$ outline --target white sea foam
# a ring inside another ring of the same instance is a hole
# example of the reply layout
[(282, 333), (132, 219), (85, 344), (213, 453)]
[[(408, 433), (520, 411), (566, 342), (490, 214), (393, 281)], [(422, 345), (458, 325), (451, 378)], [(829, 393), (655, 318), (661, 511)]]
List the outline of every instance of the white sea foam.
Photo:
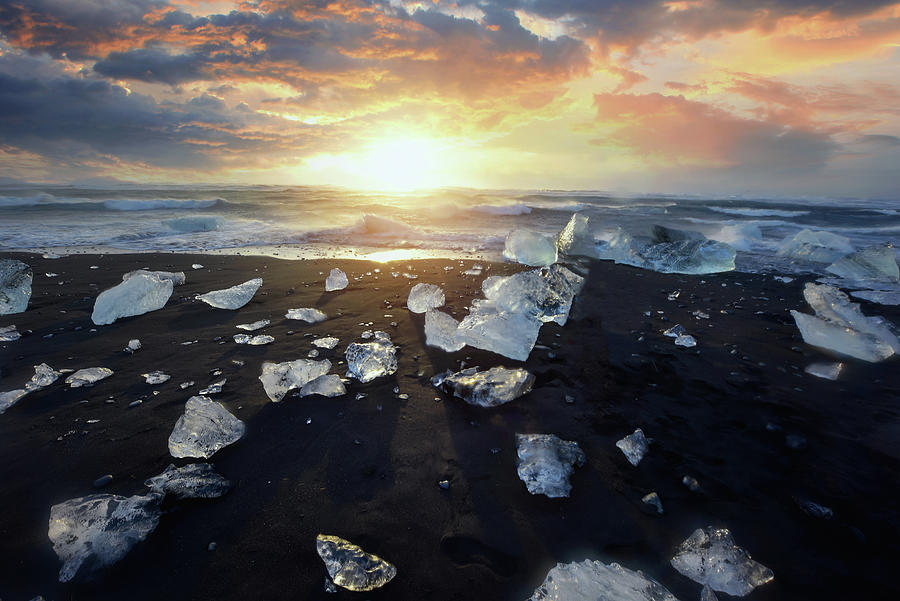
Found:
[(184, 233), (203, 232), (216, 231), (222, 229), (225, 224), (225, 220), (217, 216), (193, 216), (191, 217), (185, 217), (175, 218), (163, 221), (162, 223), (175, 232)]
[(707, 208), (712, 211), (733, 215), (749, 216), (754, 217), (796, 217), (810, 214), (811, 211), (803, 210), (799, 211), (795, 210), (766, 209), (762, 208), (727, 207), (713, 206), (708, 206)]
[(530, 214), (532, 210), (530, 206), (520, 203), (514, 204), (506, 204), (496, 205), (486, 204), (476, 205), (469, 208), (470, 211), (494, 215), (503, 215), (510, 216)]

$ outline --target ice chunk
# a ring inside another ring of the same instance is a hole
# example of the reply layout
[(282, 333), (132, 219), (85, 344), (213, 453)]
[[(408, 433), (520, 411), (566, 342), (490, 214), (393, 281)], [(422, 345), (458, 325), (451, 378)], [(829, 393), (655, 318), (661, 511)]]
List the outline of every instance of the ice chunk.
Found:
[(684, 327), (681, 324), (677, 324), (662, 332), (664, 336), (675, 338), (686, 335), (687, 333)]
[(137, 273), (119, 284), (100, 293), (96, 298), (91, 318), (94, 324), (101, 325), (108, 325), (120, 318), (139, 315), (162, 308), (171, 296), (174, 283), (170, 280), (163, 280), (155, 275), (148, 273)]
[(745, 596), (755, 588), (771, 581), (774, 577), (772, 570), (751, 559), (748, 553), (735, 545), (729, 530), (709, 527), (703, 529), (698, 529), (680, 545), (670, 563), (681, 574), (701, 584), (707, 585), (714, 590), (737, 596)]
[(334, 397), (346, 394), (346, 388), (338, 375), (332, 374), (326, 374), (318, 377), (304, 384), (300, 390), (300, 396), (303, 397), (316, 394), (328, 397)]
[(214, 471), (214, 466), (207, 463), (194, 463), (178, 468), (173, 464), (169, 465), (162, 474), (147, 479), (144, 483), (151, 491), (165, 495), (172, 495), (179, 499), (192, 498), (215, 498), (223, 496), (231, 487), (231, 482)]
[(30, 392), (24, 389), (15, 389), (10, 391), (0, 393), (0, 414), (2, 414)]
[(544, 322), (552, 321), (565, 326), (574, 297), (583, 287), (584, 279), (562, 265), (553, 265), (545, 268), (521, 272), (508, 277), (494, 276), (489, 283), (483, 284), (483, 290), (486, 298), (491, 301), (499, 312), (519, 313)]
[(67, 377), (65, 381), (72, 388), (78, 388), (84, 386), (90, 386), (99, 381), (111, 376), (114, 372), (110, 369), (102, 367), (93, 367), (79, 370)]
[(316, 323), (321, 322), (327, 319), (327, 315), (321, 310), (313, 308), (298, 308), (296, 309), (289, 309), (287, 314), (284, 316), (288, 319), (304, 321), (308, 323)]
[(884, 305), (900, 305), (900, 289), (896, 290), (863, 290), (851, 292), (851, 296), (857, 298)]
[(264, 362), (262, 366), (262, 372), (259, 378), (268, 397), (274, 402), (280, 402), (290, 390), (302, 387), (312, 380), (328, 373), (331, 368), (331, 362), (326, 359), (318, 361), (307, 359), (300, 359), (292, 361), (278, 363)]
[(346, 274), (341, 270), (333, 267), (327, 277), (325, 283), (325, 291), (327, 292), (341, 290), (347, 287), (349, 282)]
[(900, 278), (900, 268), (897, 263), (895, 250), (891, 243), (867, 247), (843, 257), (827, 267), (826, 271), (845, 279), (855, 281), (880, 280), (897, 282)]
[(222, 390), (227, 381), (227, 378), (222, 379), (209, 385), (205, 388), (200, 390), (198, 394), (203, 395), (219, 394)]
[(568, 497), (571, 490), (569, 478), (575, 466), (582, 466), (587, 458), (576, 442), (562, 440), (553, 434), (516, 434), (516, 438), (518, 461), (517, 473), (531, 494), (543, 494), (551, 498)]
[(649, 441), (645, 436), (641, 429), (637, 428), (633, 433), (616, 442), (616, 446), (623, 452), (628, 460), (633, 466), (637, 466), (649, 450)]
[(445, 296), (443, 290), (434, 284), (418, 283), (410, 291), (408, 296), (407, 305), (408, 309), (414, 313), (424, 313), (429, 310), (442, 306), (445, 302)]
[(807, 366), (804, 371), (809, 374), (821, 378), (831, 380), (836, 380), (839, 376), (843, 367), (843, 363), (814, 363)]
[(233, 336), (234, 343), (256, 346), (269, 344), (275, 340), (274, 336), (266, 335), (260, 335), (252, 336), (245, 334), (238, 334)]
[(238, 329), (249, 331), (254, 331), (262, 328), (270, 324), (270, 320), (265, 319), (246, 324), (239, 324), (235, 326)]
[(363, 549), (347, 541), (336, 536), (319, 534), (316, 540), (316, 549), (325, 566), (330, 577), (335, 584), (351, 591), (360, 592), (370, 591), (382, 587), (393, 579), (397, 572), (395, 566), (375, 555), (366, 553)]
[(664, 273), (707, 274), (733, 270), (736, 253), (733, 247), (723, 243), (705, 239), (700, 233), (676, 230), (655, 226), (653, 238), (633, 236), (620, 228), (607, 243), (598, 249), (598, 257), (604, 259), (611, 259), (615, 262)]
[(48, 536), (59, 559), (63, 562), (59, 574), (59, 582), (69, 582), (80, 572), (84, 573), (113, 564), (122, 558), (138, 543), (144, 540), (157, 526), (160, 515), (159, 505), (162, 498), (159, 494), (125, 497), (108, 494), (99, 494), (69, 500), (51, 507), (48, 528)]
[(661, 515), (664, 513), (662, 504), (660, 498), (656, 492), (652, 492), (642, 497), (642, 502), (652, 507), (656, 510), (657, 514)]
[(255, 278), (238, 285), (226, 289), (216, 290), (197, 296), (197, 299), (202, 301), (215, 308), (234, 310), (241, 308), (249, 302), (261, 286), (263, 282), (262, 278)]
[(52, 369), (48, 364), (44, 363), (34, 366), (35, 373), (25, 387), (28, 392), (42, 389), (54, 383), (60, 377), (61, 373)]
[(535, 232), (524, 230), (514, 230), (507, 234), (503, 256), (508, 260), (531, 266), (543, 266), (555, 263), (558, 257), (556, 241), (549, 237)]
[(22, 336), (17, 330), (16, 325), (12, 325), (4, 327), (0, 327), (0, 342), (10, 342), (18, 340)]
[(696, 346), (696, 340), (693, 336), (689, 335), (681, 335), (676, 337), (674, 344), (677, 346), (680, 346), (690, 348)]
[(529, 601), (679, 601), (665, 587), (638, 571), (629, 570), (616, 563), (605, 564), (601, 562), (586, 559), (582, 562), (575, 562), (567, 564), (559, 563), (549, 571), (545, 580), (534, 592)]
[(526, 361), (536, 341), (542, 322), (524, 314), (499, 312), (494, 304), (488, 301), (473, 304), (472, 310), (460, 323), (457, 331), (459, 340), (471, 346), (496, 353), (515, 360)]
[(831, 263), (841, 257), (853, 252), (854, 248), (849, 238), (825, 231), (815, 231), (805, 228), (793, 236), (784, 240), (777, 251), (777, 255), (813, 262), (824, 263)]
[(559, 253), (571, 256), (582, 256), (595, 257), (596, 253), (594, 240), (589, 227), (589, 217), (580, 213), (574, 213), (567, 224), (560, 232), (557, 239), (557, 246)]
[(193, 396), (186, 402), (184, 414), (177, 421), (168, 441), (168, 447), (171, 455), (176, 458), (191, 457), (207, 459), (219, 450), (239, 440), (244, 435), (246, 428), (244, 423), (226, 410), (224, 406), (205, 396)]
[(318, 348), (323, 349), (334, 349), (339, 342), (339, 339), (335, 337), (325, 337), (316, 339), (312, 340), (312, 345)]
[(700, 601), (718, 601), (717, 597), (713, 591), (708, 585), (704, 585), (701, 591), (700, 597)]
[(142, 345), (139, 339), (131, 339), (123, 350), (131, 354), (140, 349)]
[(480, 372), (474, 367), (441, 378), (440, 385), (446, 392), (450, 393), (472, 405), (484, 407), (495, 407), (511, 401), (527, 393), (531, 390), (535, 380), (534, 376), (523, 368), (509, 369), (502, 367), (496, 367)]
[(443, 312), (431, 309), (426, 312), (424, 329), (426, 337), (426, 345), (436, 347), (448, 352), (454, 352), (460, 350), (465, 346), (465, 342), (460, 338), (457, 331), (459, 326), (459, 322), (449, 315)]
[(184, 272), (151, 271), (144, 269), (140, 269), (125, 273), (123, 276), (123, 281), (126, 281), (134, 276), (143, 274), (148, 275), (155, 275), (161, 280), (167, 280), (172, 282), (174, 286), (179, 286), (185, 283), (186, 279)]
[(347, 376), (355, 378), (364, 384), (378, 377), (389, 375), (397, 371), (398, 365), (396, 354), (396, 348), (391, 342), (390, 338), (385, 332), (377, 331), (374, 335), (375, 340), (367, 343), (353, 343), (348, 346), (345, 352), (345, 357), (348, 368)]
[(157, 370), (155, 371), (143, 374), (142, 375), (145, 379), (146, 384), (155, 385), (161, 384), (169, 380), (171, 376), (161, 371)]
[(32, 293), (31, 289), (33, 277), (32, 269), (26, 264), (18, 260), (0, 259), (0, 315), (6, 315), (20, 313), (25, 311)]
[(203, 269), (204, 267), (203, 265), (198, 263), (195, 263), (191, 265), (192, 269), (199, 270), (199, 269)]
[(804, 297), (817, 315), (813, 316), (791, 310), (792, 314), (805, 342), (811, 345), (831, 350), (841, 354), (872, 362), (881, 361), (900, 351), (900, 341), (892, 331), (888, 322), (878, 317), (871, 317), (863, 315), (857, 303), (850, 302), (846, 294), (831, 286), (807, 283), (804, 289)]

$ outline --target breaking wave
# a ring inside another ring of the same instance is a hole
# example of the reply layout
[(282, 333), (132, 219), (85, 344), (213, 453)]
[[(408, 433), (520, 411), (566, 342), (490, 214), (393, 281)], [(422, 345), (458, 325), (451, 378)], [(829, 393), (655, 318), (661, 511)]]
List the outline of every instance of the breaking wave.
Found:
[(164, 220), (162, 223), (175, 232), (182, 233), (190, 233), (216, 231), (222, 229), (225, 224), (225, 219), (215, 216), (195, 216), (193, 217), (187, 217)]
[(735, 208), (715, 206), (709, 206), (708, 209), (712, 211), (733, 215), (747, 216), (752, 217), (796, 217), (810, 214), (810, 211), (802, 210), (803, 211), (791, 210), (770, 209), (756, 208)]

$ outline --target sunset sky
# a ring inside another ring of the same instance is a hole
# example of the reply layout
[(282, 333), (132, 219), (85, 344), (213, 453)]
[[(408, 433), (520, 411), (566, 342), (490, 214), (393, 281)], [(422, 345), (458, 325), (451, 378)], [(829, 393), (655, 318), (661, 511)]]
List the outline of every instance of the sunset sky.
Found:
[(448, 1), (364, 0), (312, 1), (0, 0), (0, 178), (39, 182), (103, 180), (172, 183), (331, 184), (360, 188), (463, 186), (497, 188), (574, 188), (625, 191), (897, 198), (900, 187), (900, 3), (872, 0), (538, 0)]

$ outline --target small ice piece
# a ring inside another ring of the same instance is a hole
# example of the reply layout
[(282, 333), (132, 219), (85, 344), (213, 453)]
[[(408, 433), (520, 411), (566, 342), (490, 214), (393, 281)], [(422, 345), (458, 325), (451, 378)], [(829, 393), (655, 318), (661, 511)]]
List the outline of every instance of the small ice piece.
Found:
[(368, 339), (372, 338), (374, 334), (372, 330), (366, 330), (362, 332), (360, 336), (364, 339)]
[(48, 528), (48, 536), (59, 559), (63, 562), (59, 574), (59, 582), (69, 582), (80, 572), (85, 573), (113, 564), (122, 558), (138, 543), (144, 540), (157, 526), (160, 516), (159, 505), (163, 496), (156, 494), (141, 496), (124, 497), (108, 494), (98, 494), (69, 500), (51, 507)]
[(854, 248), (849, 238), (825, 231), (815, 231), (805, 228), (793, 236), (784, 240), (777, 251), (777, 255), (791, 258), (820, 263), (831, 263), (843, 256), (854, 252)]
[(6, 315), (20, 313), (25, 311), (32, 293), (31, 289), (33, 277), (32, 268), (19, 260), (0, 259), (0, 315)]
[(213, 307), (222, 309), (235, 310), (245, 306), (252, 298), (261, 286), (263, 282), (262, 278), (255, 278), (238, 285), (226, 289), (216, 290), (197, 296), (197, 299), (202, 301)]
[(142, 345), (139, 339), (131, 339), (123, 350), (131, 354), (140, 349)]
[(642, 502), (655, 508), (658, 514), (661, 515), (664, 513), (662, 504), (660, 498), (656, 492), (652, 492), (642, 497)]
[(520, 313), (545, 323), (551, 321), (565, 326), (575, 296), (583, 288), (584, 278), (561, 265), (552, 266), (518, 273), (508, 277), (494, 276), (486, 279), (482, 286), (486, 298), (501, 312)]
[(287, 314), (284, 316), (288, 319), (304, 321), (308, 323), (318, 323), (327, 319), (327, 315), (319, 309), (311, 308), (299, 308), (295, 309), (289, 309)]
[(850, 293), (852, 297), (875, 303), (886, 305), (900, 305), (900, 290), (859, 290)]
[(621, 450), (628, 460), (633, 466), (637, 466), (641, 461), (649, 449), (649, 442), (640, 428), (637, 428), (633, 433), (616, 442), (616, 446)]
[(713, 591), (708, 585), (704, 585), (701, 590), (700, 597), (700, 601), (718, 601), (717, 597)]
[(664, 331), (663, 330), (663, 335), (669, 337), (675, 338), (686, 335), (687, 333), (684, 327), (677, 323), (676, 325)]
[(274, 402), (280, 402), (290, 390), (301, 388), (309, 382), (327, 373), (331, 368), (331, 362), (326, 359), (318, 361), (307, 359), (300, 359), (292, 361), (278, 363), (264, 362), (262, 366), (262, 372), (259, 378), (268, 397)]
[(407, 306), (409, 310), (414, 313), (424, 313), (427, 311), (444, 305), (445, 301), (445, 296), (443, 290), (438, 286), (432, 284), (420, 283), (413, 286), (408, 295)]
[(0, 327), (0, 342), (10, 342), (18, 340), (22, 336), (17, 330), (16, 325), (9, 325), (11, 326)]
[(209, 385), (205, 388), (200, 390), (199, 393), (201, 395), (207, 395), (218, 394), (222, 392), (223, 388), (227, 381), (227, 377), (222, 379)]
[(514, 360), (525, 361), (534, 347), (542, 322), (522, 313), (499, 312), (491, 301), (473, 302), (472, 310), (460, 323), (457, 331), (458, 339), (470, 346), (499, 354)]
[(161, 280), (171, 280), (174, 286), (179, 286), (185, 283), (186, 279), (184, 272), (151, 271), (144, 269), (140, 269), (125, 273), (122, 278), (123, 282), (136, 275), (143, 274), (155, 275)]
[(472, 405), (484, 407), (495, 407), (511, 401), (527, 393), (531, 390), (535, 380), (535, 376), (523, 368), (509, 369), (502, 367), (495, 367), (482, 372), (477, 371), (477, 366), (441, 377), (439, 384), (441, 388)]
[(170, 280), (163, 280), (151, 273), (136, 273), (131, 277), (127, 278), (121, 283), (100, 293), (96, 298), (91, 319), (95, 325), (108, 325), (120, 318), (139, 315), (162, 308), (171, 296), (174, 283)]
[(205, 396), (193, 396), (186, 402), (184, 415), (179, 417), (168, 440), (168, 448), (172, 456), (177, 458), (190, 457), (207, 459), (219, 450), (239, 440), (244, 435), (246, 428), (245, 424), (225, 409), (223, 405)]
[(245, 334), (237, 334), (233, 336), (234, 343), (256, 346), (269, 344), (275, 340), (274, 336), (266, 335), (260, 335), (252, 336)]
[(60, 377), (61, 373), (52, 369), (48, 364), (44, 363), (34, 366), (35, 373), (30, 381), (25, 384), (25, 389), (29, 392), (45, 388), (53, 383)]
[(436, 347), (448, 352), (454, 352), (460, 350), (465, 346), (465, 342), (461, 340), (457, 332), (459, 324), (454, 318), (447, 314), (437, 310), (431, 309), (426, 312), (424, 329), (426, 337), (426, 345)]
[(773, 279), (780, 282), (785, 283), (789, 283), (793, 281), (794, 281), (794, 277), (782, 276), (774, 276)]
[(559, 253), (570, 256), (581, 256), (596, 257), (595, 243), (593, 237), (590, 232), (589, 221), (589, 217), (580, 213), (574, 213), (567, 224), (560, 232), (557, 239), (557, 246)]
[(695, 347), (697, 343), (695, 338), (690, 335), (681, 335), (676, 338), (674, 343), (676, 346), (680, 346), (688, 348)]
[(156, 385), (161, 384), (169, 380), (171, 376), (161, 371), (158, 370), (147, 373), (141, 375), (145, 378), (145, 383), (152, 385)]
[(199, 270), (199, 269), (203, 269), (204, 267), (203, 265), (198, 263), (195, 263), (191, 265), (192, 269)]
[(376, 331), (374, 335), (374, 341), (366, 343), (353, 343), (348, 346), (345, 352), (345, 357), (348, 369), (347, 376), (355, 378), (364, 384), (379, 377), (394, 374), (398, 368), (398, 362), (396, 356), (396, 348), (391, 342), (389, 335), (382, 331)]
[(162, 474), (147, 479), (144, 483), (151, 491), (165, 495), (172, 495), (179, 499), (192, 498), (215, 498), (223, 496), (231, 487), (231, 482), (214, 471), (214, 466), (207, 463), (194, 463), (178, 468), (173, 464), (169, 465)]
[(262, 328), (270, 324), (270, 320), (264, 319), (247, 324), (239, 324), (235, 326), (238, 329), (249, 331), (254, 331)]
[(556, 241), (549, 237), (535, 232), (524, 230), (513, 230), (506, 237), (503, 256), (508, 260), (531, 266), (543, 266), (555, 263), (558, 257)]
[(826, 267), (826, 271), (848, 280), (860, 282), (872, 280), (877, 281), (890, 281), (897, 282), (900, 278), (900, 268), (897, 263), (895, 250), (892, 244), (888, 243), (879, 245), (867, 247), (843, 257)]
[(543, 494), (551, 498), (568, 497), (571, 490), (569, 478), (575, 466), (582, 466), (587, 458), (576, 442), (563, 440), (552, 434), (524, 434), (516, 433), (516, 440), (518, 460), (517, 473), (531, 494)]
[(114, 372), (110, 369), (102, 367), (93, 367), (89, 368), (80, 369), (66, 378), (65, 382), (72, 388), (78, 388), (84, 386), (90, 386), (99, 381), (113, 375)]
[(349, 283), (347, 276), (343, 271), (337, 268), (332, 268), (325, 281), (325, 291), (328, 292), (345, 289)]
[(678, 601), (676, 597), (659, 583), (640, 572), (627, 569), (616, 563), (605, 564), (599, 561), (586, 559), (582, 562), (559, 563), (549, 571), (545, 580), (534, 592), (529, 601)]
[(322, 396), (329, 397), (343, 396), (346, 392), (346, 388), (338, 375), (332, 374), (325, 374), (311, 380), (302, 386), (299, 393), (301, 397), (317, 394)]
[(10, 391), (0, 393), (0, 414), (2, 414), (30, 392), (24, 389), (15, 389)]
[(336, 536), (319, 534), (316, 540), (316, 549), (325, 566), (330, 577), (335, 584), (350, 591), (361, 592), (369, 591), (382, 587), (393, 579), (397, 572), (395, 566), (375, 555), (366, 553), (363, 549), (347, 541)]
[(680, 545), (670, 563), (681, 574), (701, 584), (710, 586), (713, 590), (736, 596), (745, 596), (755, 588), (771, 581), (774, 577), (772, 570), (753, 560), (747, 552), (736, 546), (728, 529), (717, 529), (710, 526), (704, 529), (698, 529)]
[(804, 371), (809, 374), (821, 378), (831, 380), (836, 380), (839, 376), (843, 367), (843, 363), (832, 362), (830, 363), (814, 363), (807, 366)]
[(312, 345), (320, 349), (327, 349), (329, 350), (334, 349), (339, 342), (339, 339), (335, 337), (324, 337), (322, 338), (315, 339), (312, 341)]
[(247, 345), (250, 340), (252, 336), (245, 334), (237, 334), (233, 336), (233, 340), (236, 344)]
[(186, 389), (194, 385), (194, 381), (185, 381), (187, 382), (182, 382), (179, 386), (182, 390)]
[(692, 491), (692, 492), (696, 492), (700, 490), (700, 485), (698, 481), (693, 477), (689, 475), (685, 475), (682, 479), (682, 484)]

